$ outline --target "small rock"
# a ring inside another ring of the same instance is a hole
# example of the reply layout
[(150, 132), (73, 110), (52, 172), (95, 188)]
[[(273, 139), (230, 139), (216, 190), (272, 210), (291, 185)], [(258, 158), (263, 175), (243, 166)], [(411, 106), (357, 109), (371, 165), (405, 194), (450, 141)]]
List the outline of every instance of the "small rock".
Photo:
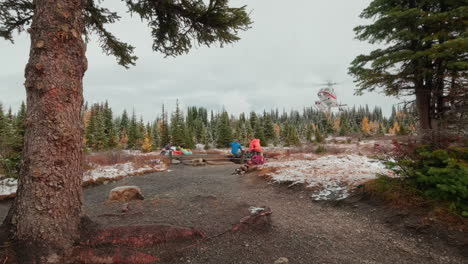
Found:
[(282, 264), (289, 263), (289, 260), (287, 258), (283, 257), (282, 257), (278, 259), (273, 263), (276, 264)]
[(174, 159), (171, 161), (171, 164), (179, 164), (182, 162), (180, 160)]
[(134, 200), (143, 200), (144, 198), (139, 187), (135, 186), (120, 186), (122, 187), (117, 187), (111, 190), (108, 199), (110, 201), (121, 201), (126, 202)]
[(105, 185), (109, 184), (109, 181), (104, 181), (103, 184)]

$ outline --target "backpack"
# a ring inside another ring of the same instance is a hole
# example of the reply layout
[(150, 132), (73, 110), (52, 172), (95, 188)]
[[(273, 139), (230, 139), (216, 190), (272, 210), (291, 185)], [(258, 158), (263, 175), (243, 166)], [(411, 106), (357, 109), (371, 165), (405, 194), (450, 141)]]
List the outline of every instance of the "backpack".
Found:
[(260, 165), (265, 163), (264, 158), (262, 155), (254, 155), (251, 160), (253, 161), (251, 162), (255, 165)]

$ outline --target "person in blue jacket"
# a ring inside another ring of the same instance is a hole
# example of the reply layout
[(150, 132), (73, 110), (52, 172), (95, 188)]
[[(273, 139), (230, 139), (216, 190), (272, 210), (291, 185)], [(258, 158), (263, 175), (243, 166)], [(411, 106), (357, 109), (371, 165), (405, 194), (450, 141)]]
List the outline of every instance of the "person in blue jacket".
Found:
[(241, 157), (242, 146), (241, 145), (237, 140), (235, 140), (232, 142), (228, 144), (231, 146), (231, 153), (237, 158)]

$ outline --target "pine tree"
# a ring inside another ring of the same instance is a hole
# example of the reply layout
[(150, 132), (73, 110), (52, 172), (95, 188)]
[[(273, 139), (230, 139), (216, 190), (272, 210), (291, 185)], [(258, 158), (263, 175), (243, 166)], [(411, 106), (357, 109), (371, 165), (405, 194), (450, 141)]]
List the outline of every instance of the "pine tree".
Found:
[(20, 108), (20, 109), (16, 116), (16, 123), (15, 125), (21, 138), (21, 144), (22, 146), (23, 138), (25, 133), (25, 129), (26, 125), (25, 126), (26, 118), (26, 106), (24, 102), (22, 102)]
[[(90, 34), (96, 34), (105, 53), (115, 56), (119, 64), (125, 67), (133, 66), (137, 58), (133, 53), (134, 47), (123, 42), (107, 30), (107, 26), (119, 20), (119, 15), (102, 6), (106, 1), (69, 0), (65, 1), (47, 0), (36, 1), (28, 0), (5, 0), (0, 2), (0, 37), (12, 41), (15, 32), (23, 32), (27, 27), (31, 41), (31, 50), (28, 66), (25, 70), (28, 103), (27, 132), (25, 140), (26, 150), (37, 150), (26, 153), (21, 177), (18, 198), (11, 208), (12, 232), (19, 248), (28, 248), (31, 254), (20, 254), (20, 263), (32, 263), (39, 259), (55, 259), (57, 263), (64, 263), (71, 258), (73, 245), (79, 236), (81, 219), (83, 215), (81, 182), (82, 182), (82, 156), (81, 109), (83, 98), (83, 79), (87, 66), (85, 43)], [(150, 33), (154, 40), (153, 49), (167, 56), (177, 56), (188, 52), (195, 45), (230, 44), (239, 40), (238, 32), (249, 28), (251, 21), (246, 11), (246, 7), (230, 8), (228, 0), (200, 1), (143, 1), (126, 1), (128, 11), (138, 16), (151, 28)], [(49, 210), (62, 212), (61, 216), (45, 214)], [(65, 188), (49, 188), (58, 181)], [(53, 87), (54, 96), (44, 96), (45, 91), (51, 91)], [(41, 181), (32, 181), (33, 177), (45, 179)], [(68, 113), (58, 116), (58, 112)], [(49, 197), (45, 203), (43, 197)]]
[(306, 139), (308, 142), (312, 142), (313, 141), (312, 136), (313, 138), (313, 130), (312, 125), (307, 125), (306, 132)]
[(107, 145), (107, 139), (105, 121), (105, 116), (104, 111), (100, 105), (96, 105), (96, 110), (95, 115), (96, 123), (95, 130), (93, 134), (94, 136), (94, 147), (93, 145), (94, 150), (98, 151), (106, 149)]
[(16, 115), (14, 116), (10, 107), (6, 115), (3, 112), (0, 104), (0, 171), (7, 177), (17, 178), (20, 168), (21, 156), (23, 144), (23, 137), (20, 131), (17, 126), (18, 124)]
[(104, 125), (104, 130), (106, 138), (105, 147), (107, 149), (111, 149), (115, 148), (118, 144), (118, 139), (117, 130), (115, 129), (112, 110), (108, 105), (108, 103), (106, 100), (103, 111)]
[(164, 103), (162, 106), (162, 118), (160, 128), (161, 139), (161, 143), (160, 146), (163, 147), (167, 144), (171, 143), (171, 138), (169, 130), (168, 120), (167, 113), (165, 110)]
[(285, 140), (285, 146), (298, 146), (300, 145), (300, 141), (298, 133), (295, 126), (290, 124), (288, 124), (285, 129), (286, 133)]
[(186, 144), (186, 131), (183, 113), (182, 112), (179, 106), (179, 104), (178, 99), (176, 105), (176, 110), (173, 114), (171, 120), (171, 130), (172, 144), (176, 146), (185, 146)]
[(138, 122), (136, 116), (135, 111), (133, 111), (132, 116), (129, 123), (128, 138), (128, 148), (131, 149), (137, 149), (137, 143), (139, 131), (138, 126)]
[(263, 124), (264, 138), (265, 142), (264, 145), (268, 145), (270, 142), (274, 142), (275, 140), (276, 135), (274, 129), (274, 124), (272, 119), (270, 115), (265, 113), (264, 114), (264, 120)]
[(325, 140), (324, 136), (322, 134), (318, 128), (317, 128), (314, 130), (315, 142), (319, 143), (323, 143)]
[(228, 113), (225, 111), (223, 111), (220, 118), (218, 125), (218, 130), (217, 147), (221, 148), (225, 148), (229, 146), (227, 145), (233, 140), (232, 135), (232, 130)]
[(348, 117), (348, 113), (342, 113), (340, 116), (340, 123), (339, 134), (340, 136), (344, 136), (348, 134), (350, 132), (351, 128), (350, 120)]
[[(395, 1), (373, 0), (361, 14), (361, 18), (372, 19), (372, 23), (354, 28), (358, 39), (372, 43), (384, 43), (385, 47), (374, 50), (370, 54), (358, 56), (351, 64), (350, 72), (356, 79), (359, 85), (358, 93), (383, 87), (386, 94), (397, 96), (403, 94), (415, 95), (421, 130), (432, 129), (433, 120), (439, 119), (445, 115), (444, 101), (447, 94), (457, 94), (466, 93), (461, 82), (466, 82), (468, 63), (466, 59), (467, 42), (466, 23), (468, 12), (466, 1)], [(456, 85), (449, 85), (452, 81)]]
[(128, 131), (129, 129), (129, 123), (130, 123), (128, 115), (126, 110), (124, 110), (121, 117), (119, 127), (119, 135), (121, 138), (122, 131)]

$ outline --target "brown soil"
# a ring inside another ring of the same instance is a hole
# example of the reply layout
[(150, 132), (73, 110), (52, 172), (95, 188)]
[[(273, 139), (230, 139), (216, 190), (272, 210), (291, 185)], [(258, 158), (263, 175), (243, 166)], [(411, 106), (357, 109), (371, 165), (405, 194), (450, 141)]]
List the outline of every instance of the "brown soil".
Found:
[[(125, 178), (118, 182), (84, 189), (85, 209), (90, 218), (102, 226), (112, 228), (122, 226), (149, 225), (163, 225), (167, 224), (185, 227), (193, 227), (203, 232), (207, 238), (197, 242), (169, 242), (156, 245), (149, 249), (144, 249), (140, 253), (159, 258), (161, 263), (234, 263), (272, 263), (281, 257), (289, 258), (289, 263), (468, 263), (467, 247), (461, 233), (433, 229), (420, 221), (418, 217), (376, 204), (371, 200), (362, 199), (336, 203), (318, 203), (311, 200), (309, 191), (299, 186), (289, 187), (272, 184), (253, 173), (241, 176), (231, 174), (237, 166), (218, 166), (192, 167), (180, 165), (172, 167), (168, 172)], [(268, 229), (250, 230), (243, 232), (229, 232), (250, 214), (249, 207), (269, 207), (272, 213), (268, 216), (272, 226)], [(135, 185), (140, 187), (146, 200), (128, 203), (128, 213), (122, 213), (122, 203), (105, 203), (110, 189), (124, 185)], [(0, 204), (0, 217), (6, 216), (9, 204), (4, 202)]]

